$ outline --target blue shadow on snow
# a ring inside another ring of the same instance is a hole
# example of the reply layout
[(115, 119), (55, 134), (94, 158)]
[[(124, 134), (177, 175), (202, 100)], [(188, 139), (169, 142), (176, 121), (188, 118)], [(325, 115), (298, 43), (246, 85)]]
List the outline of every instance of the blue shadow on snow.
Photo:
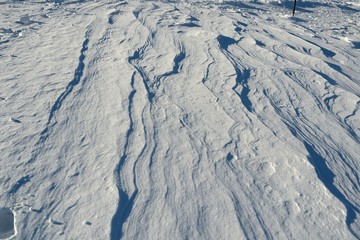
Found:
[(346, 223), (350, 231), (356, 236), (357, 234), (351, 229), (350, 225), (353, 224), (356, 217), (356, 213), (360, 213), (359, 209), (346, 198), (343, 193), (340, 192), (338, 188), (334, 184), (334, 179), (336, 175), (332, 172), (330, 168), (327, 166), (326, 161), (323, 157), (318, 154), (312, 146), (305, 142), (303, 143), (309, 154), (308, 159), (315, 169), (318, 178), (331, 193), (335, 197), (344, 205), (347, 211), (346, 219)]

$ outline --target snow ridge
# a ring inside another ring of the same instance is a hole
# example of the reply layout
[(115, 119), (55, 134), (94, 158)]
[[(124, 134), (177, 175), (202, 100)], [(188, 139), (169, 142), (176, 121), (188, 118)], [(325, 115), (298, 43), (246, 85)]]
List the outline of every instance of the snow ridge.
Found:
[(354, 224), (356, 217), (356, 215), (360, 213), (359, 208), (358, 208), (348, 200), (334, 184), (334, 179), (336, 175), (327, 167), (325, 159), (315, 152), (314, 148), (305, 142), (304, 143), (305, 147), (309, 153), (308, 159), (314, 167), (319, 179), (323, 182), (327, 189), (338, 199), (343, 203), (347, 210), (346, 223), (349, 229), (356, 238), (360, 238), (360, 235), (352, 228), (352, 224)]
[[(41, 152), (45, 142), (49, 135), (52, 127), (56, 124), (56, 120), (54, 123), (53, 118), (58, 110), (60, 109), (62, 104), (65, 100), (67, 96), (71, 93), (75, 86), (79, 84), (82, 77), (85, 66), (85, 63), (84, 63), (86, 51), (88, 50), (89, 36), (90, 31), (86, 31), (85, 38), (82, 44), (82, 47), (80, 51), (79, 62), (77, 67), (74, 73), (74, 78), (70, 81), (66, 87), (65, 91), (61, 93), (59, 97), (55, 101), (52, 107), (51, 107), (47, 123), (45, 128), (40, 134), (40, 138), (36, 144), (36, 148), (33, 152), (32, 156), (28, 163), (29, 164), (33, 163), (36, 159), (37, 155)], [(28, 179), (32, 177), (27, 176)], [(18, 190), (18, 187), (15, 188)]]
[(85, 66), (84, 62), (85, 58), (85, 54), (88, 48), (89, 38), (86, 37), (82, 45), (82, 48), (80, 52), (79, 62), (78, 66), (75, 71), (74, 76), (74, 80), (70, 81), (66, 88), (66, 89), (59, 97), (55, 102), (51, 109), (49, 116), (48, 123), (51, 122), (52, 119), (54, 115), (60, 108), (67, 95), (71, 93), (73, 89), (80, 81), (82, 77)]
[[(236, 59), (235, 61), (236, 57), (232, 56), (230, 52), (228, 50), (229, 45), (235, 44), (238, 42), (233, 39), (225, 36), (219, 35), (217, 39), (221, 48), (228, 59), (232, 64), (236, 73), (236, 83), (234, 87), (232, 88), (237, 94), (240, 98), (243, 104), (248, 111), (251, 112), (253, 111), (252, 106), (252, 104), (248, 97), (250, 90), (248, 86), (248, 82), (250, 78), (250, 70), (245, 67), (244, 64), (238, 63), (237, 63)], [(242, 88), (240, 92), (237, 91), (240, 86)]]

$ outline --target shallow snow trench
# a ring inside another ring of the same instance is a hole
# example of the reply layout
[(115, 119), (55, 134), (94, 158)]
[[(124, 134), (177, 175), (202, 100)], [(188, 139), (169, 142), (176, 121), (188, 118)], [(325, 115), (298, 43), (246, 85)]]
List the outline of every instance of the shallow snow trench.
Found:
[(0, 1), (0, 153), (0, 206), (9, 206), (0, 210), (0, 238), (37, 239), (346, 239), (360, 239), (360, 49), (360, 6), (349, 1), (301, 1), (295, 17), (291, 17), (291, 1), (199, 1)]

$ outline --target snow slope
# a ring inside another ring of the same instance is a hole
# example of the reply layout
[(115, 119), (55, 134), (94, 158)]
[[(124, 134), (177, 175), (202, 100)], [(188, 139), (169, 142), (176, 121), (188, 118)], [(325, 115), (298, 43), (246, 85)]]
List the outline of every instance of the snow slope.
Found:
[(8, 232), (15, 233), (15, 239), (360, 239), (360, 49), (360, 5), (358, 1), (299, 2), (295, 17), (291, 17), (291, 2), (189, 1), (60, 1), (48, 3), (44, 1), (0, 1), (0, 208), (10, 208), (14, 214), (1, 220), (15, 218), (14, 229), (6, 232), (0, 228), (0, 239), (10, 238)]

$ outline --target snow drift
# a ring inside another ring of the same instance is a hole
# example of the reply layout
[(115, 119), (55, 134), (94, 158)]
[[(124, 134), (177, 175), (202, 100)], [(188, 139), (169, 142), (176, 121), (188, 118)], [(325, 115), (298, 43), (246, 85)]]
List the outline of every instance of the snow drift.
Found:
[(0, 118), (1, 185), (0, 206), (8, 206), (16, 215), (16, 239), (312, 239), (358, 239), (360, 235), (360, 210), (359, 179), (360, 133), (359, 2), (325, 1), (299, 2), (296, 17), (291, 17), (291, 2), (225, 1), (1, 1), (0, 50)]

